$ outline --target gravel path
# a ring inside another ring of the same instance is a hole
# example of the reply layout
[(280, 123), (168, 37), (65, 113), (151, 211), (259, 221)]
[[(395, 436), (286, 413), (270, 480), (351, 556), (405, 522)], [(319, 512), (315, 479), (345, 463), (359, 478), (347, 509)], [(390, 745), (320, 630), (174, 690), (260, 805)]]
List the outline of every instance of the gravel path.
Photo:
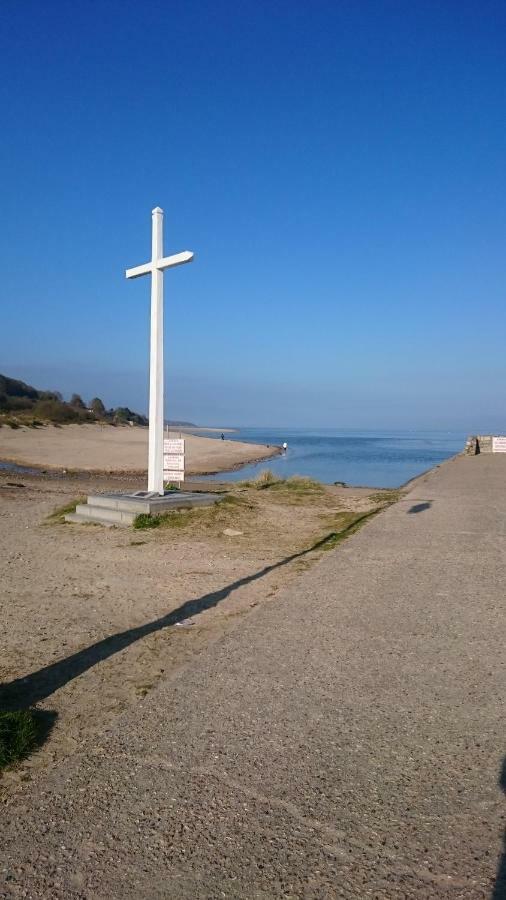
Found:
[(256, 609), (230, 633), (120, 719), (114, 729), (51, 776), (26, 787), (4, 811), (0, 855), (0, 897), (67, 900), (112, 898), (309, 898), (505, 898), (506, 888), (495, 880), (504, 846), (504, 726), (506, 455), (453, 460), (417, 482), (408, 495), (325, 558), (270, 604)]

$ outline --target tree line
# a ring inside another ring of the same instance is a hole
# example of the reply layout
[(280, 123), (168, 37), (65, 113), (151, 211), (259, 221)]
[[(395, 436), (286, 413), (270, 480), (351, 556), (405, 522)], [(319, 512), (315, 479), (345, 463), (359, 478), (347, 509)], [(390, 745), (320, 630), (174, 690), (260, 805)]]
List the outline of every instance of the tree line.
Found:
[(129, 422), (139, 425), (148, 425), (147, 417), (137, 413), (126, 407), (106, 408), (100, 397), (93, 397), (87, 406), (79, 394), (74, 393), (67, 403), (60, 392), (39, 390), (21, 381), (0, 374), (0, 414), (3, 418), (10, 417), (14, 420), (19, 420), (20, 424), (42, 424), (47, 421), (59, 424), (101, 421), (111, 424), (121, 424)]

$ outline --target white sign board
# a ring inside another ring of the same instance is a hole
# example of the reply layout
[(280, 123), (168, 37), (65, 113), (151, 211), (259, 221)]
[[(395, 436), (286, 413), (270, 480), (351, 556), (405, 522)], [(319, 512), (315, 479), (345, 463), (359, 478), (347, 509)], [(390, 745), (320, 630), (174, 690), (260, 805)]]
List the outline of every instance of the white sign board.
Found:
[(493, 452), (506, 452), (506, 436), (494, 436), (492, 440), (492, 448)]
[(179, 482), (184, 481), (184, 471), (174, 470), (163, 470), (163, 476), (164, 482)]
[(164, 454), (184, 454), (185, 450), (185, 439), (164, 439), (164, 446), (163, 450)]
[(184, 481), (185, 475), (184, 476), (185, 460), (184, 454), (185, 452), (185, 439), (175, 439), (165, 438), (163, 444), (164, 455), (163, 456), (163, 478), (165, 482), (179, 482)]
[(169, 469), (183, 471), (185, 466), (184, 465), (184, 455), (168, 454), (164, 454), (163, 459), (163, 465), (164, 469)]

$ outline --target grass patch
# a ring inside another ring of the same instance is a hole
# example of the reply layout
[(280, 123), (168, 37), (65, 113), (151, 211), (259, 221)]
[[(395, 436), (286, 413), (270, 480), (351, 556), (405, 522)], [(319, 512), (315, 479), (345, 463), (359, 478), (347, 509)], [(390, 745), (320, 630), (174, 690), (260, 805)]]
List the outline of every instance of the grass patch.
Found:
[(16, 711), (0, 711), (0, 770), (12, 764), (25, 758), (35, 747), (39, 740), (40, 730), (34, 713), (30, 710), (20, 710)]
[(287, 479), (279, 482), (273, 486), (276, 491), (281, 490), (300, 495), (305, 495), (309, 494), (314, 495), (323, 493), (324, 489), (323, 485), (319, 482), (308, 477), (294, 475)]
[(182, 528), (188, 524), (195, 517), (195, 513), (201, 512), (201, 510), (187, 509), (182, 508), (158, 515), (144, 514), (139, 514), (135, 519), (133, 525), (134, 529), (150, 529), (162, 527), (165, 528)]
[(405, 492), (399, 489), (384, 489), (386, 490), (379, 491), (369, 495), (368, 498), (369, 501), (377, 504), (387, 504), (389, 505), (397, 501), (404, 496)]
[(138, 695), (140, 695), (143, 699), (155, 685), (155, 682), (149, 682), (144, 684), (139, 684), (134, 687)]
[(338, 515), (336, 522), (337, 530), (331, 532), (315, 544), (312, 549), (326, 551), (333, 549), (340, 543), (358, 531), (366, 522), (377, 514), (380, 510), (376, 509), (363, 513), (343, 512)]
[(322, 500), (325, 494), (325, 487), (319, 482), (309, 477), (295, 475), (287, 479), (278, 479), (263, 486), (269, 489), (269, 494), (279, 502), (289, 505), (300, 505)]
[(282, 479), (276, 477), (272, 471), (268, 469), (261, 471), (253, 480), (247, 481), (242, 481), (238, 483), (238, 487), (245, 488), (252, 488), (257, 490), (261, 490), (269, 488), (276, 484), (281, 483)]
[(309, 477), (294, 475), (287, 479), (282, 478), (275, 476), (271, 470), (263, 470), (254, 480), (239, 482), (237, 487), (244, 488), (250, 488), (258, 490), (270, 490), (278, 493), (282, 493), (288, 496), (301, 498), (309, 496), (321, 495), (324, 491), (324, 486), (319, 482)]
[(12, 419), (6, 419), (4, 423), (12, 429), (18, 429), (21, 427), (19, 423), (16, 420)]
[(244, 509), (254, 509), (254, 505), (245, 498), (229, 494), (212, 506), (191, 508), (184, 508), (173, 510), (159, 515), (139, 514), (135, 519), (133, 525), (135, 529), (167, 528), (174, 529), (182, 529), (190, 524), (195, 526), (208, 527), (218, 524), (229, 524), (231, 516), (236, 511)]
[(48, 524), (65, 524), (65, 515), (67, 514), (74, 513), (78, 504), (86, 503), (86, 497), (80, 497), (62, 506), (57, 508), (47, 517), (46, 522)]
[(147, 513), (143, 513), (136, 516), (133, 523), (133, 527), (140, 530), (145, 529), (150, 529), (159, 527), (161, 523), (162, 516), (154, 516)]
[(223, 508), (244, 508), (253, 509), (255, 504), (249, 502), (245, 498), (236, 496), (231, 494), (228, 494), (212, 508), (216, 509), (221, 506)]

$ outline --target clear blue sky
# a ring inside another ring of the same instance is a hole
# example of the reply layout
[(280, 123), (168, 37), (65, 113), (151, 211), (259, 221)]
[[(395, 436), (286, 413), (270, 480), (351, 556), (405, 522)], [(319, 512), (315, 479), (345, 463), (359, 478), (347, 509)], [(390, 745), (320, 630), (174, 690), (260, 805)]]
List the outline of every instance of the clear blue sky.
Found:
[(166, 415), (208, 423), (307, 426), (505, 428), (506, 144), (506, 7), (504, 2), (430, 2), (255, 0), (205, 3), (119, 0), (70, 2), (4, 2), (0, 43), (1, 138), (0, 175), (2, 197), (0, 370), (44, 387), (102, 396), (106, 403), (147, 409), (149, 278), (126, 282), (123, 271), (150, 258), (150, 209), (157, 204), (165, 209), (165, 250), (193, 249), (196, 262), (166, 275)]

